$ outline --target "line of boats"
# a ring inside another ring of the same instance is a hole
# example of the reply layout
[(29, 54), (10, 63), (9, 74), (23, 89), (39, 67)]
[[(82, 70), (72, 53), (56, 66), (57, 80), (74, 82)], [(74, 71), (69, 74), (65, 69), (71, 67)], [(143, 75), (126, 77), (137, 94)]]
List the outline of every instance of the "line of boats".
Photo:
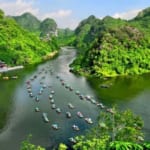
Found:
[[(28, 92), (30, 97), (35, 99), (34, 100), (37, 102), (41, 101), (40, 100), (39, 96), (44, 92), (44, 89), (49, 88), (51, 89), (52, 87), (53, 86), (49, 85), (44, 84), (43, 80), (45, 80), (45, 76), (44, 75), (42, 76), (40, 81), (39, 81), (41, 86), (36, 96), (32, 93), (32, 83), (37, 77), (38, 79), (38, 75), (34, 75), (34, 76), (30, 78), (31, 79), (26, 82), (27, 90)], [(80, 100), (85, 100), (94, 104), (102, 109), (104, 109), (108, 112), (113, 114), (114, 113), (112, 109), (110, 108), (106, 108), (103, 104), (98, 102), (99, 101), (94, 100), (90, 95), (85, 95), (81, 94), (81, 92), (77, 90), (77, 91), (73, 92), (79, 97)], [(55, 101), (53, 97), (55, 93), (55, 91), (53, 90), (51, 90), (49, 95), (48, 96), (51, 107), (51, 109), (54, 109), (58, 114), (62, 113), (62, 112), (61, 108), (57, 107), (55, 103)], [(73, 87), (66, 83), (61, 77), (57, 75), (56, 78), (60, 81), (61, 85), (70, 91), (74, 91)], [(90, 117), (86, 117), (81, 113), (83, 112), (77, 111), (76, 114), (78, 117), (84, 119), (86, 123), (91, 124), (93, 124), (93, 122), (91, 118)], [(43, 121), (47, 123), (51, 122), (50, 121), (48, 117), (47, 113), (43, 112), (42, 115)], [(61, 128), (58, 123), (53, 123), (51, 126), (52, 129), (57, 130), (61, 129)], [(65, 114), (66, 118), (71, 118), (73, 117), (71, 112), (70, 111), (66, 111)], [(73, 130), (76, 131), (80, 131), (80, 129), (78, 125), (77, 124), (73, 124), (72, 127)], [(67, 105), (70, 110), (76, 108), (72, 103), (68, 103)], [(75, 138), (71, 137), (69, 139), (70, 142), (75, 143), (77, 143), (76, 142)], [(43, 68), (38, 74), (42, 74), (44, 71), (46, 75), (48, 73), (48, 69), (46, 72)], [(40, 112), (40, 109), (37, 107), (35, 107), (35, 112)], [(51, 71), (50, 69), (49, 71), (52, 76), (53, 72), (52, 69)]]

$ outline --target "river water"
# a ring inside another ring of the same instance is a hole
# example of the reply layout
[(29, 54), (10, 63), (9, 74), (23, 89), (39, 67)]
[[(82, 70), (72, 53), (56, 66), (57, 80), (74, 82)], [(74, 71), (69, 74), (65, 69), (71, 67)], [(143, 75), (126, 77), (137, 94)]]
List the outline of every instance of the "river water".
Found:
[[(87, 79), (83, 77), (77, 76), (69, 72), (69, 65), (75, 57), (75, 50), (70, 48), (62, 48), (58, 57), (53, 60), (47, 62), (36, 66), (8, 74), (9, 75), (17, 74), (20, 77), (16, 80), (0, 81), (0, 126), (4, 125), (4, 127), (1, 131), (0, 136), (0, 150), (19, 150), (20, 144), (29, 134), (32, 134), (32, 143), (45, 147), (49, 150), (57, 146), (58, 143), (63, 142), (70, 145), (68, 138), (83, 134), (96, 123), (96, 119), (100, 112), (100, 108), (86, 100), (81, 100), (77, 94), (76, 96), (76, 91), (80, 91), (84, 95), (90, 95), (94, 100), (99, 100), (108, 106), (112, 106), (114, 104), (118, 104), (119, 108), (123, 110), (129, 108), (142, 117), (145, 123), (144, 130), (147, 140), (150, 140), (150, 129), (149, 125), (150, 121), (150, 82), (149, 74), (135, 77), (123, 77), (103, 80), (93, 79)], [(52, 90), (56, 93), (53, 95), (55, 106), (60, 108), (62, 112), (59, 115), (54, 108), (52, 110), (49, 96)], [(79, 111), (82, 112), (85, 117), (90, 117), (93, 121), (93, 125), (87, 124), (84, 119), (80, 118), (75, 114)], [(48, 118), (50, 122), (46, 124), (41, 117), (43, 112), (47, 113)], [(57, 123), (61, 129), (55, 130), (50, 126), (54, 123)], [(75, 131), (71, 128), (73, 124), (78, 125), (81, 131)], [(30, 85), (34, 97), (30, 97), (27, 88)], [(65, 85), (73, 87), (73, 91), (71, 91), (63, 85), (61, 79), (63, 79)], [(71, 113), (72, 117), (68, 119), (66, 115), (67, 110)], [(101, 88), (101, 84), (106, 84), (111, 86), (108, 88)], [(67, 103), (71, 103), (75, 108), (70, 110)], [(39, 103), (34, 100), (37, 95), (39, 99)], [(40, 108), (40, 112), (35, 112), (36, 107)], [(39, 93), (41, 89), (44, 90), (40, 96)], [(25, 83), (30, 80), (30, 83)]]

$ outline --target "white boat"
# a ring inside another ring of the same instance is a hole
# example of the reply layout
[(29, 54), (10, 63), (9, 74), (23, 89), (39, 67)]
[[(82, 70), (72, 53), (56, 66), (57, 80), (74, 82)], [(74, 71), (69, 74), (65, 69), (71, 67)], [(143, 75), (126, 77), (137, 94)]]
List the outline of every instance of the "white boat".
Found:
[(66, 116), (67, 118), (71, 118), (71, 113), (70, 112), (66, 112)]
[(52, 128), (56, 130), (60, 129), (61, 128), (57, 125), (59, 124), (52, 124)]
[(54, 94), (56, 92), (52, 90), (51, 93), (52, 94)]
[(37, 106), (35, 109), (35, 112), (39, 112), (40, 110)]
[(52, 104), (51, 108), (54, 109), (56, 109), (56, 105), (54, 104)]
[(50, 102), (52, 104), (54, 104), (54, 99), (51, 99)]
[(78, 95), (81, 93), (78, 91), (75, 92), (77, 96)]
[(78, 110), (77, 115), (79, 118), (83, 118), (84, 117), (82, 113), (79, 111)]
[(39, 102), (39, 99), (37, 95), (35, 98), (36, 103), (37, 102)]
[(42, 116), (44, 120), (44, 122), (48, 123), (49, 121), (48, 116), (47, 118), (47, 113), (42, 113)]
[(74, 139), (76, 138), (70, 137), (69, 140), (71, 143), (75, 144), (77, 141)]
[(49, 99), (52, 99), (53, 97), (54, 96), (50, 94), (49, 97)]
[(91, 118), (85, 118), (85, 121), (90, 124), (93, 124), (93, 122)]
[(75, 108), (71, 103), (68, 103), (68, 107), (72, 109)]
[(56, 111), (57, 113), (61, 113), (61, 109), (59, 108), (57, 108)]
[(80, 130), (78, 126), (74, 124), (73, 127), (72, 125), (73, 130), (78, 131)]

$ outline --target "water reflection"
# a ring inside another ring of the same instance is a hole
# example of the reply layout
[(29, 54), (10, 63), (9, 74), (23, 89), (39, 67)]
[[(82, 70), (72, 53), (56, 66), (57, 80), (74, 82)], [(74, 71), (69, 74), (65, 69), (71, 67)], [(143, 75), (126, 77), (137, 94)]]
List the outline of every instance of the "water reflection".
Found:
[[(150, 108), (149, 110), (150, 102), (150, 98), (149, 100), (150, 94), (150, 77), (149, 79), (150, 74), (143, 74), (145, 75), (137, 76), (119, 77), (101, 80), (97, 79), (89, 79), (88, 81), (91, 86), (95, 91), (96, 95), (100, 98), (104, 104), (110, 106), (115, 105), (117, 104), (121, 110), (130, 109), (135, 113), (140, 116), (141, 116), (144, 121), (144, 128), (145, 138), (146, 140), (150, 140), (150, 129), (149, 125), (150, 121)], [(111, 85), (107, 88), (102, 88), (101, 85)]]
[[(21, 141), (29, 134), (33, 134), (33, 143), (41, 145), (50, 149), (53, 147), (57, 146), (58, 143), (63, 142), (69, 144), (68, 138), (73, 137), (77, 135), (82, 134), (88, 129), (92, 127), (92, 125), (86, 123), (84, 119), (78, 117), (76, 113), (81, 110), (85, 117), (91, 117), (94, 123), (93, 126), (96, 122), (96, 119), (99, 113), (99, 108), (95, 105), (90, 102), (81, 100), (75, 93), (76, 90), (79, 90), (82, 94), (87, 95), (87, 94), (95, 97), (94, 91), (92, 90), (83, 77), (77, 77), (70, 73), (68, 66), (70, 62), (71, 62), (75, 55), (75, 51), (71, 51), (66, 49), (63, 49), (59, 57), (54, 60), (47, 62), (36, 67), (27, 72), (22, 71), (19, 76), (20, 76), (19, 80), (16, 80), (16, 86), (14, 86), (13, 90), (11, 89), (14, 102), (12, 106), (12, 110), (6, 125), (3, 131), (0, 135), (0, 140), (1, 150), (18, 149)], [(49, 98), (50, 93), (52, 90), (56, 92), (53, 97), (57, 107), (61, 108), (62, 111), (59, 115), (55, 110), (51, 108), (51, 104)], [(39, 96), (39, 102), (36, 102), (34, 97), (30, 97), (27, 88), (26, 81), (31, 81), (32, 92), (33, 96)], [(56, 77), (58, 75), (65, 81), (66, 85), (70, 85), (74, 90), (72, 91), (66, 89)], [(50, 123), (45, 123), (42, 118), (42, 114), (43, 112), (47, 113)], [(51, 125), (55, 123), (59, 124), (61, 130), (53, 130)], [(73, 130), (72, 127), (73, 124), (77, 124), (80, 129), (78, 132)], [(71, 112), (72, 116), (69, 120), (66, 116), (67, 111)], [(73, 110), (68, 107), (68, 103), (72, 103), (75, 107)], [(38, 94), (40, 90), (45, 84), (46, 86), (40, 96)], [(40, 108), (40, 112), (35, 112), (36, 107)], [(33, 78), (36, 74), (36, 77), (33, 81)], [(6, 82), (3, 84), (7, 84)]]

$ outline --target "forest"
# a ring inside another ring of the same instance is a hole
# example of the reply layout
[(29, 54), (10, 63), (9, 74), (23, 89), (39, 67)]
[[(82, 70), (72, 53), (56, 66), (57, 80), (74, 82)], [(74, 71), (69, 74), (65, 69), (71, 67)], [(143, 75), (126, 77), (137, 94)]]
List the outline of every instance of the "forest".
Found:
[(99, 19), (94, 16), (90, 16), (86, 19), (80, 22), (79, 26), (75, 30), (75, 36), (74, 45), (79, 49), (77, 57), (71, 65), (72, 71), (80, 74), (88, 76), (103, 77), (109, 77), (121, 75), (130, 75), (141, 74), (146, 73), (150, 71), (150, 63), (149, 65), (150, 59), (150, 34), (149, 30), (150, 8), (147, 8), (138, 14), (134, 19), (127, 21), (128, 20), (117, 19), (107, 16), (102, 19)]
[[(54, 36), (51, 36), (51, 38), (44, 37), (46, 38), (41, 39), (39, 35), (38, 37), (36, 32), (30, 32), (26, 29), (20, 26), (13, 18), (9, 16), (5, 16), (4, 12), (1, 9), (0, 12), (0, 31), (1, 29), (0, 36), (0, 60), (3, 61), (10, 66), (21, 65), (26, 65), (39, 63), (43, 61), (43, 58), (51, 53), (51, 52), (56, 51), (59, 49), (57, 42)], [(49, 27), (46, 23), (50, 20), (46, 20), (42, 23), (41, 28), (44, 28), (41, 33), (42, 35), (46, 35), (43, 33), (47, 32), (44, 30)], [(42, 27), (45, 26), (47, 27)]]

